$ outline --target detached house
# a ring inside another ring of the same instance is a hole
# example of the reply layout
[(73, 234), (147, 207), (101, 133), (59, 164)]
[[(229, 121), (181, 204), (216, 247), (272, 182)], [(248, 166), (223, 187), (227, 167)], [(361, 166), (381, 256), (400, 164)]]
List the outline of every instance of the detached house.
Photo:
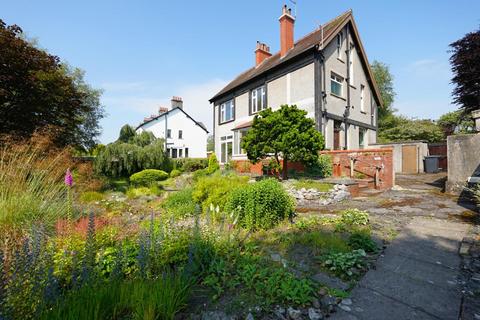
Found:
[(284, 6), (280, 18), (280, 51), (273, 55), (266, 44), (257, 42), (255, 53), (255, 66), (239, 75), (209, 101), (213, 104), (215, 153), (222, 164), (232, 160), (243, 160), (247, 157), (239, 142), (251, 126), (256, 113), (268, 107), (276, 109), (284, 104), (295, 105), (307, 111), (309, 117), (315, 119), (316, 128), (324, 135), (327, 149), (360, 149), (376, 142), (377, 124), (377, 109), (381, 104), (381, 98), (377, 87), (351, 11), (346, 12), (295, 42), (294, 37), (294, 27), (295, 19), (290, 9)]
[(207, 154), (207, 139), (208, 131), (204, 124), (193, 119), (188, 113), (184, 111), (182, 98), (174, 96), (171, 100), (171, 108), (159, 107), (159, 115), (153, 115), (144, 119), (143, 123), (136, 128), (136, 132), (148, 131), (152, 132), (157, 138), (164, 138), (167, 152), (171, 158), (206, 158)]

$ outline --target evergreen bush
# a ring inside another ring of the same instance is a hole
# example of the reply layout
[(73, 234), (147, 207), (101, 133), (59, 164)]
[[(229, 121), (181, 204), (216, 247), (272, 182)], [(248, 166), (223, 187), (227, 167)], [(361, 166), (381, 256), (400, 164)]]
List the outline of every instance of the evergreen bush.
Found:
[(240, 225), (248, 229), (256, 230), (257, 229), (270, 229), (286, 218), (291, 218), (294, 214), (295, 204), (293, 199), (288, 194), (279, 182), (273, 179), (268, 179), (252, 184), (250, 184), (245, 187), (234, 190), (227, 201), (226, 210), (231, 212), (233, 211), (237, 212)]
[(149, 186), (156, 182), (165, 180), (168, 178), (168, 174), (164, 171), (155, 169), (145, 169), (130, 176), (130, 182), (135, 185), (144, 186)]

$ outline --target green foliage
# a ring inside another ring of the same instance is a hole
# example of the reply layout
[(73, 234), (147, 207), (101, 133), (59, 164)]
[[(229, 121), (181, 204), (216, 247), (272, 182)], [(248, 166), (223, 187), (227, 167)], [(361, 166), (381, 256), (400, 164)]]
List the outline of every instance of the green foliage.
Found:
[(28, 138), (38, 130), (46, 130), (54, 139), (55, 144), (61, 146), (72, 145), (84, 147), (88, 149), (94, 145), (96, 137), (100, 132), (99, 122), (104, 116), (104, 110), (100, 102), (101, 91), (92, 88), (84, 81), (84, 72), (76, 68), (70, 68), (66, 63), (62, 63), (59, 57), (50, 54), (39, 48), (31, 41), (27, 40), (21, 28), (15, 25), (7, 26), (4, 21), (0, 20), (0, 73), (2, 79), (0, 83), (0, 134), (8, 134), (20, 138)]
[(379, 249), (378, 248), (376, 244), (372, 239), (370, 233), (366, 231), (354, 231), (350, 236), (348, 240), (348, 242), (349, 246), (353, 249), (361, 249), (367, 252), (375, 252)]
[(318, 157), (318, 153), (324, 146), (324, 141), (323, 137), (315, 128), (314, 120), (307, 117), (307, 112), (294, 106), (283, 105), (280, 109), (273, 111), (269, 108), (256, 115), (253, 121), (252, 127), (242, 140), (242, 147), (246, 150), (248, 158), (253, 162), (257, 162), (273, 155), (279, 164), (280, 156), (283, 160), (283, 177), (287, 179), (288, 165), (288, 161), (299, 161), (305, 164), (315, 163)]
[(326, 178), (331, 176), (333, 171), (333, 168), (332, 157), (328, 155), (320, 155), (317, 161), (314, 163), (306, 167), (306, 175), (313, 176), (321, 178)]
[(196, 203), (201, 204), (204, 211), (212, 205), (219, 206), (222, 212), (224, 208), (230, 193), (237, 188), (246, 185), (248, 177), (233, 175), (221, 175), (219, 172), (210, 176), (199, 177), (193, 189), (193, 199)]
[(390, 118), (388, 126), (379, 132), (379, 140), (383, 142), (410, 141), (419, 140), (424, 140), (428, 142), (438, 142), (444, 140), (444, 134), (438, 125), (431, 120), (425, 119), (411, 119), (401, 116), (392, 116)]
[(196, 205), (194, 201), (192, 196), (193, 190), (192, 188), (185, 188), (185, 189), (172, 193), (162, 202), (161, 207), (167, 211), (170, 214), (176, 217), (185, 217), (190, 216), (194, 214)]
[(340, 218), (337, 225), (337, 230), (340, 231), (355, 229), (358, 229), (359, 227), (368, 225), (369, 217), (368, 212), (357, 209), (349, 209), (343, 210), (340, 214)]
[(176, 314), (185, 307), (190, 293), (191, 281), (181, 274), (166, 273), (158, 279), (152, 280), (114, 281), (85, 286), (73, 292), (60, 301), (50, 310), (46, 310), (40, 318), (51, 320), (82, 319), (89, 320), (118, 319), (122, 318), (151, 320), (158, 319), (174, 319)]
[(322, 257), (322, 266), (334, 274), (344, 279), (350, 279), (358, 275), (361, 270), (366, 267), (366, 263), (365, 259), (366, 255), (365, 251), (361, 249), (357, 250), (353, 250), (352, 252), (342, 253), (330, 253)]
[(207, 170), (208, 174), (211, 174), (220, 169), (220, 166), (216, 156), (215, 153), (212, 153), (208, 159), (208, 166)]
[(177, 158), (172, 160), (173, 162), (173, 167), (178, 170), (185, 172), (192, 172), (196, 171), (200, 169), (204, 169), (208, 167), (208, 161), (210, 161), (206, 158)]
[(124, 177), (129, 176), (136, 172), (146, 169), (160, 169), (169, 172), (171, 169), (171, 162), (164, 152), (164, 144), (163, 139), (156, 139), (144, 147), (134, 144), (119, 142), (115, 142), (107, 145), (104, 151), (95, 158), (94, 166), (97, 173), (101, 173), (110, 177)]
[(174, 169), (170, 172), (169, 176), (172, 178), (174, 178), (179, 176), (183, 173), (180, 170)]
[(300, 179), (294, 183), (294, 187), (297, 189), (305, 188), (306, 189), (315, 189), (321, 192), (326, 192), (330, 191), (333, 187), (333, 185), (329, 183), (325, 183), (318, 181), (307, 179)]
[(475, 125), (473, 120), (470, 114), (467, 114), (461, 110), (453, 111), (442, 115), (437, 122), (438, 126), (442, 129), (446, 137), (447, 136), (456, 133), (462, 134), (474, 132)]
[(132, 187), (128, 188), (126, 192), (126, 196), (131, 199), (135, 199), (144, 196), (157, 196), (161, 194), (163, 192), (161, 188), (157, 185), (152, 185), (149, 187)]
[(207, 139), (207, 152), (213, 152), (215, 147), (214, 137), (213, 135), (209, 135)]
[(136, 133), (133, 127), (127, 124), (121, 128), (119, 136), (118, 141), (126, 143), (130, 143), (134, 136), (135, 138)]
[(460, 39), (450, 44), (452, 54), (450, 61), (452, 67), (453, 77), (451, 82), (454, 84), (453, 97), (453, 102), (461, 107), (465, 114), (469, 114), (472, 111), (478, 109), (480, 105), (480, 46), (480, 28), (468, 33)]
[(295, 206), (294, 200), (291, 198), (279, 182), (273, 179), (267, 179), (262, 181), (246, 185), (245, 187), (234, 190), (229, 198), (225, 209), (230, 212), (237, 212), (240, 225), (250, 230), (261, 229), (268, 229), (273, 227), (281, 221), (287, 218), (292, 218), (294, 214)]
[(296, 232), (282, 236), (281, 240), (285, 245), (292, 246), (299, 244), (310, 247), (316, 254), (321, 254), (335, 252), (346, 252), (350, 249), (346, 241), (337, 235), (329, 232), (325, 232), (317, 229), (313, 229), (307, 230), (303, 228), (307, 227), (302, 222), (299, 226), (300, 232)]
[(395, 109), (392, 108), (392, 107), (396, 93), (395, 93), (393, 85), (393, 75), (390, 73), (389, 66), (384, 63), (378, 61), (374, 61), (371, 65), (371, 69), (373, 74), (381, 96), (383, 106), (378, 108), (378, 122), (379, 130), (381, 133), (384, 129), (389, 128), (389, 119), (394, 116)]
[(86, 191), (81, 194), (79, 198), (80, 201), (86, 203), (94, 202), (103, 200), (104, 196), (103, 194), (95, 191)]
[(145, 169), (130, 176), (130, 182), (135, 185), (142, 186), (149, 186), (157, 182), (165, 180), (168, 178), (168, 174), (164, 171), (155, 169)]

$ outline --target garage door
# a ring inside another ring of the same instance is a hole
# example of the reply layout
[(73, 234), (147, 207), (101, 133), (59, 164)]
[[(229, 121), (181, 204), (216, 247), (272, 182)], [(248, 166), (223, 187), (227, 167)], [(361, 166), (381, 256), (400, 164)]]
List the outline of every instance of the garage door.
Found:
[(402, 173), (418, 173), (418, 161), (417, 146), (413, 145), (405, 145), (403, 146), (402, 147)]

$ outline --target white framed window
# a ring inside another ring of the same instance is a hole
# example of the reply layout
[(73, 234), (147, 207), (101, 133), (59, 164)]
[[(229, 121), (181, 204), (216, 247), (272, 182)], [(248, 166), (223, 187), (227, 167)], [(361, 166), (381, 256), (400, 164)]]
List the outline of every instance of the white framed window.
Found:
[(363, 85), (361, 85), (360, 90), (360, 108), (361, 112), (366, 112), (365, 109), (365, 86)]
[(227, 136), (222, 136), (220, 139), (220, 163), (224, 164), (230, 161), (232, 156), (233, 150), (233, 137), (234, 136), (231, 135)]
[(181, 158), (183, 157), (183, 149), (178, 149), (178, 157)]
[(178, 139), (183, 139), (183, 131), (181, 130), (179, 130), (178, 135)]
[(220, 107), (220, 123), (222, 123), (230, 121), (234, 119), (234, 100), (232, 99), (221, 104)]
[(332, 72), (331, 75), (331, 93), (337, 96), (342, 97), (343, 95), (343, 81), (344, 79), (338, 75)]
[(262, 86), (252, 90), (251, 95), (251, 113), (253, 114), (265, 109), (266, 109), (266, 95), (265, 86)]
[(171, 129), (167, 129), (167, 138), (171, 138)]
[(241, 148), (241, 142), (248, 130), (244, 129), (245, 130), (236, 130), (234, 133), (234, 154), (237, 155), (245, 155), (246, 153), (246, 151), (245, 150)]
[(354, 47), (352, 43), (350, 44), (349, 55), (349, 84), (353, 86), (354, 84), (354, 67), (353, 69), (354, 61)]
[(343, 34), (341, 31), (337, 36), (337, 58), (341, 59), (341, 51), (343, 40)]
[(187, 148), (185, 148), (185, 158), (188, 158), (189, 156), (189, 149)]

